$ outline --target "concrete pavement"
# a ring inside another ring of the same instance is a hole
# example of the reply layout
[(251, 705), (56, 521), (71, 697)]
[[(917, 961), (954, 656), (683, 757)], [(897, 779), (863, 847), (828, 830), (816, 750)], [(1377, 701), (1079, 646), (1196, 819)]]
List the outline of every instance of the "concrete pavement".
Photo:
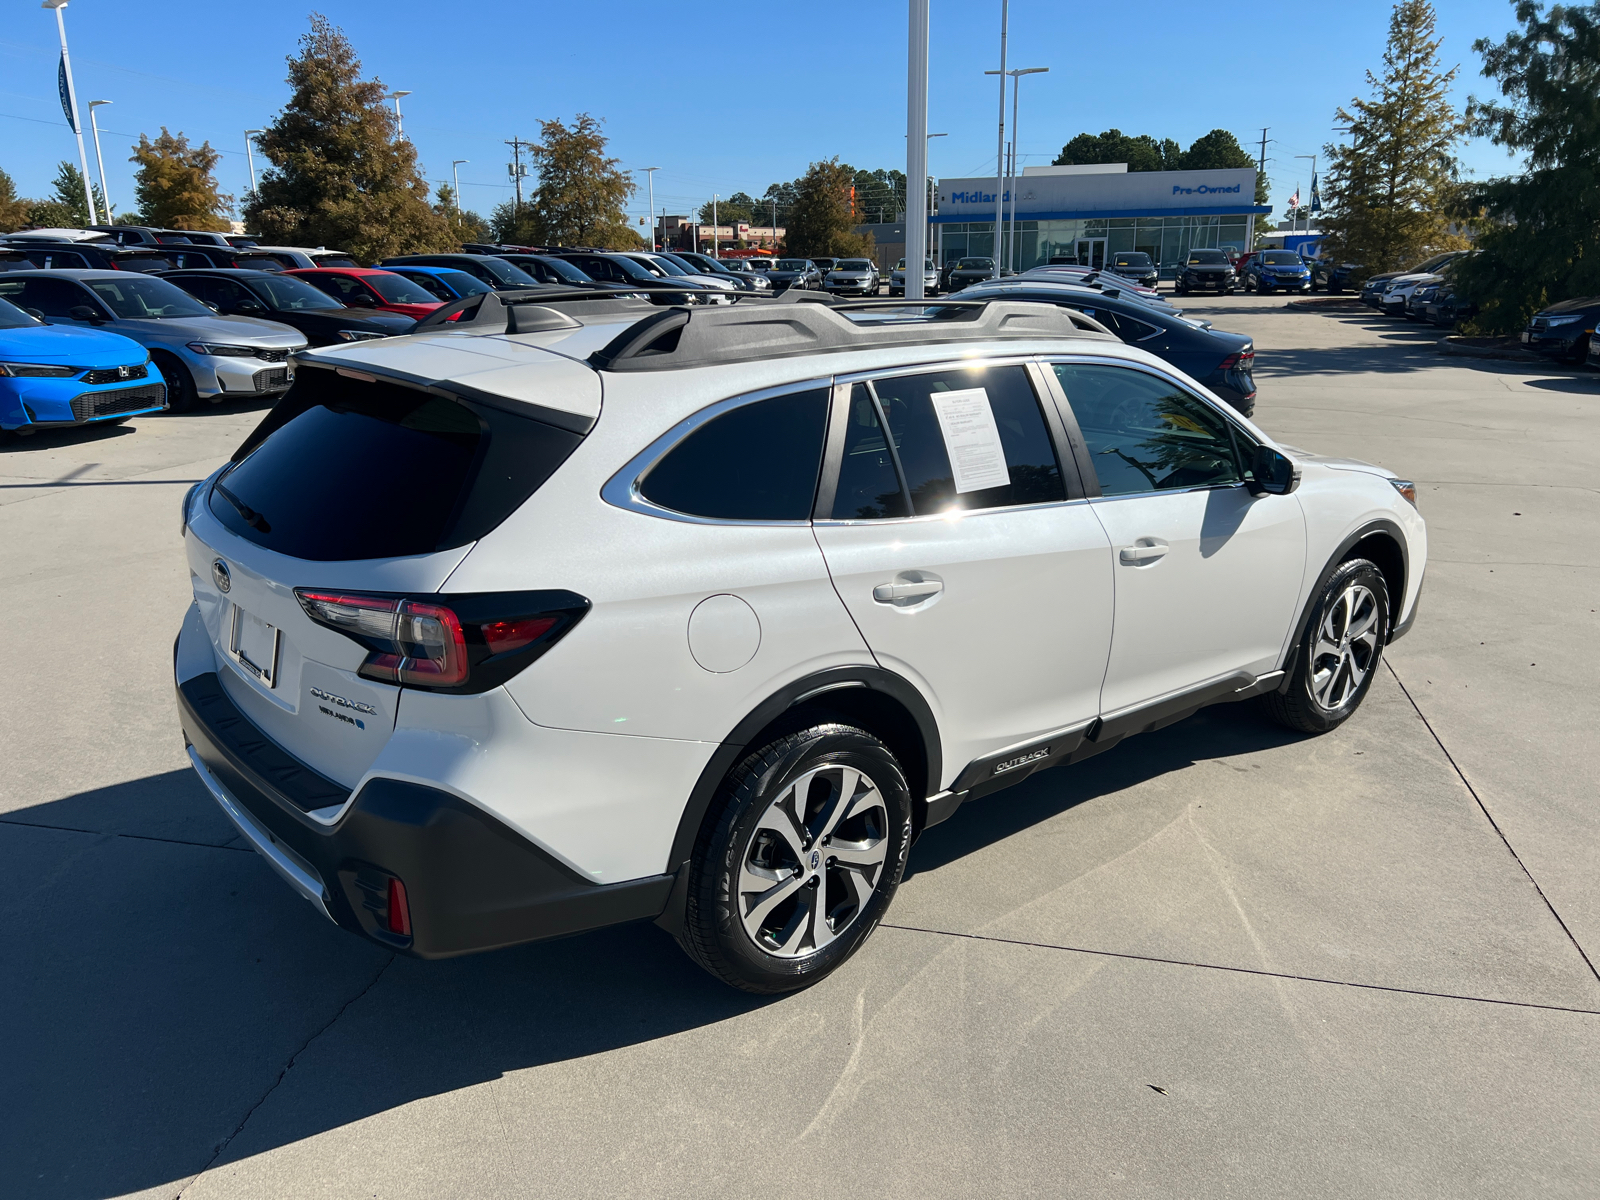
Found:
[(845, 969), (809, 992), (768, 1001), (725, 990), (648, 925), (439, 964), (395, 959), (322, 921), (238, 841), (187, 769), (170, 696), (170, 645), (189, 590), (177, 538), (177, 501), (260, 417), (228, 409), (6, 443), (0, 455), (1, 674), (0, 1027), (6, 1029), (0, 1194), (23, 1196), (789, 1196), (1590, 1196), (1600, 1191), (1600, 994), (1594, 753), (1600, 376), (1435, 355), (1432, 334), (1354, 310), (1306, 313), (1239, 295), (1185, 306), (1258, 341), (1259, 424), (1290, 444), (1368, 458), (1417, 479), (1433, 547), (1421, 616), (1356, 718), (1329, 737), (1302, 740), (1258, 719), (1247, 706), (1217, 709), (968, 807), (920, 842), (887, 923)]

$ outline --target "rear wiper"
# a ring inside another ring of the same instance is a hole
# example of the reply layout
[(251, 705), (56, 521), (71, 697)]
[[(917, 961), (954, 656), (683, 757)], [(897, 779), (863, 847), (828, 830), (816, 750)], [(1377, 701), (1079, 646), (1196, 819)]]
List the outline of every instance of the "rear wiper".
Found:
[(218, 493), (234, 507), (248, 526), (257, 530), (262, 533), (270, 533), (271, 527), (262, 514), (246, 505), (220, 483), (213, 484), (214, 490)]

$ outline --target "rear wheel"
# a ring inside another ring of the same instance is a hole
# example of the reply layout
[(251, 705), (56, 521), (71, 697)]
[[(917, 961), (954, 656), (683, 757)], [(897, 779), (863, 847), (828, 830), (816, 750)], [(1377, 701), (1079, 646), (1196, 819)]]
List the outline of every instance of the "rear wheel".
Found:
[(806, 987), (838, 968), (865, 941), (880, 920), (901, 879), (911, 838), (912, 804), (900, 765), (884, 744), (864, 730), (841, 724), (823, 724), (774, 740), (746, 757), (728, 776), (721, 793), (721, 810), (710, 815), (694, 850), (681, 944), (694, 961), (731, 985), (750, 992), (771, 994)]
[(197, 393), (190, 370), (180, 359), (168, 353), (161, 352), (152, 355), (152, 360), (163, 377), (167, 390), (168, 410), (174, 412), (186, 412), (194, 410), (197, 403)]
[(1355, 557), (1340, 564), (1319, 595), (1294, 658), (1286, 690), (1263, 697), (1267, 712), (1278, 722), (1303, 733), (1325, 733), (1351, 717), (1367, 694), (1380, 663), (1390, 623), (1389, 595), (1384, 577), (1373, 561)]

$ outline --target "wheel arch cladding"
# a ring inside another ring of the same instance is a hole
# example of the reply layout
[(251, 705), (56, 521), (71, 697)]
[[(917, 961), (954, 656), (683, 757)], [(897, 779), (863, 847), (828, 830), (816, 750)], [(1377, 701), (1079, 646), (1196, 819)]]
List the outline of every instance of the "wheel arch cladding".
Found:
[(882, 740), (902, 765), (919, 820), (930, 789), (937, 789), (942, 770), (942, 752), (934, 714), (919, 692), (902, 677), (878, 668), (861, 666), (828, 670), (785, 685), (750, 713), (727, 735), (705, 766), (684, 807), (666, 870), (675, 871), (690, 858), (700, 830), (727, 773), (751, 748), (811, 725), (835, 721), (858, 726)]

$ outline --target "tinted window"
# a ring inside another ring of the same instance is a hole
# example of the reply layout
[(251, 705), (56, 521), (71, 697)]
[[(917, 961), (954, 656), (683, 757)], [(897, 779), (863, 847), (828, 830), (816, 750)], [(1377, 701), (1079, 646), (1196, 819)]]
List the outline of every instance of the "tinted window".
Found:
[(1102, 493), (1107, 496), (1236, 483), (1241, 479), (1233, 442), (1225, 419), (1175, 385), (1155, 376), (1127, 368), (1087, 364), (1053, 364), (1096, 469)]
[(354, 259), (343, 255), (317, 255), (313, 258), (319, 266), (336, 267), (355, 267), (359, 265)]
[(365, 276), (363, 280), (388, 303), (425, 304), (435, 303), (436, 299), (410, 280), (399, 275), (387, 273)]
[(0, 328), (11, 328), (34, 327), (38, 326), (39, 322), (7, 299), (0, 299)]
[(351, 380), (326, 370), (305, 369), (290, 392), (245, 444), (235, 465), (221, 477), (209, 498), (209, 508), (225, 526), (248, 540), (293, 557), (321, 561), (407, 556), (465, 544), (492, 530), (550, 476), (583, 438), (579, 435), (498, 409), (444, 398), (414, 389)]
[(846, 418), (846, 429), (840, 471), (832, 513), (834, 519), (877, 519), (908, 516), (909, 512), (871, 393), (865, 384), (856, 384), (852, 390)]
[(143, 272), (152, 272), (170, 269), (173, 265), (168, 257), (155, 254), (130, 254), (119, 256), (116, 261), (119, 269)]
[(711, 518), (749, 520), (806, 520), (811, 514), (823, 444), (828, 392), (818, 389), (743, 405), (719, 416), (692, 432), (653, 467), (639, 485), (642, 494), (652, 502), (681, 513)]
[(263, 274), (250, 280), (250, 287), (257, 293), (268, 298), (270, 307), (280, 311), (333, 311), (343, 307), (338, 301), (296, 277)]
[(309, 283), (328, 294), (346, 302), (355, 297), (369, 297), (367, 290), (356, 278), (338, 274), (318, 274), (303, 276)]
[[(439, 277), (418, 272), (410, 272), (394, 268), (399, 273), (441, 301), (449, 301), (459, 298)], [(490, 290), (484, 285), (480, 285), (481, 290)]]
[[(487, 293), (493, 290), (488, 284), (463, 271), (450, 270), (439, 276), (458, 297), (465, 297)], [(446, 293), (441, 299), (453, 298)], [(415, 282), (422, 282), (419, 278), (412, 276)]]
[(0, 283), (0, 295), (23, 308), (36, 310), (48, 318), (68, 319), (71, 308), (82, 305), (94, 307), (92, 300), (78, 285), (68, 280), (32, 278), (24, 280), (10, 280)]
[(173, 318), (211, 315), (211, 311), (184, 292), (167, 281), (140, 275), (127, 275), (116, 279), (94, 278), (87, 281), (88, 285), (119, 319)]
[(570, 263), (554, 258), (540, 258), (539, 264), (553, 274), (560, 280), (573, 283), (585, 283), (593, 281), (586, 273)]
[(523, 286), (533, 286), (536, 282), (530, 275), (511, 264), (499, 259), (489, 258), (480, 263), (487, 276), (504, 285)]
[(1085, 307), (1079, 310), (1100, 322), (1126, 342), (1137, 342), (1161, 332), (1158, 327), (1108, 308), (1099, 307), (1093, 308)]
[(1220, 250), (1197, 250), (1190, 252), (1187, 261), (1188, 265), (1218, 265), (1226, 263), (1226, 256)]
[(1259, 261), (1266, 265), (1300, 265), (1300, 260), (1298, 255), (1292, 252), (1284, 251), (1270, 251), (1259, 255)]

